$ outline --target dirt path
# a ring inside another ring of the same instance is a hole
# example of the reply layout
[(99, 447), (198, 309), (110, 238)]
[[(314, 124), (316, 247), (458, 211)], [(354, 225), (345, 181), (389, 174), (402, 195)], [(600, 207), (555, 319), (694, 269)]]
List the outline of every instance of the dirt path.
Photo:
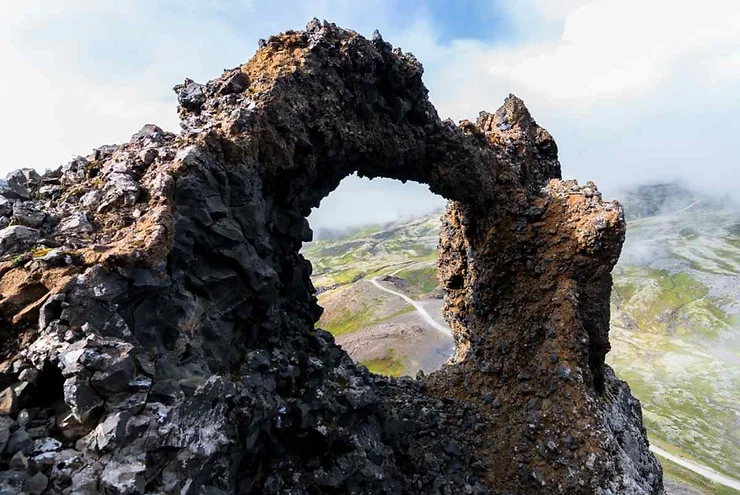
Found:
[(400, 297), (409, 304), (413, 305), (416, 310), (428, 324), (437, 330), (449, 336), (453, 336), (449, 328), (437, 322), (426, 310), (420, 303), (399, 292), (387, 288), (379, 283), (376, 277), (369, 280), (373, 285), (382, 290), (393, 295)]
[(740, 481), (734, 479), (720, 474), (705, 466), (692, 462), (669, 453), (662, 449), (651, 444), (650, 450), (654, 453), (672, 462), (714, 482), (734, 489), (740, 491)]

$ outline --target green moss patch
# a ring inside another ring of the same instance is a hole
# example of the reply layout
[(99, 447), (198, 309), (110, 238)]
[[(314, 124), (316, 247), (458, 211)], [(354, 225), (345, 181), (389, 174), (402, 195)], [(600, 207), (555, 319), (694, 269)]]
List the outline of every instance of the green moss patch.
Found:
[(361, 362), (361, 364), (367, 367), (369, 371), (376, 374), (388, 376), (400, 376), (404, 373), (405, 367), (403, 361), (398, 359), (395, 354), (395, 350), (391, 348), (386, 355), (381, 358), (377, 358)]

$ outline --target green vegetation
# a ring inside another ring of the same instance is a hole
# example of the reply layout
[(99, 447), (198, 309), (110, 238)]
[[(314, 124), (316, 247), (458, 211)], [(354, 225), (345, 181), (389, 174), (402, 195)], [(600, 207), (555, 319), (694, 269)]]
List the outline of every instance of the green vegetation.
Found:
[(336, 285), (344, 285), (352, 283), (362, 279), (366, 274), (360, 270), (353, 268), (349, 268), (349, 269), (341, 271), (336, 272), (333, 276), (334, 281)]
[(622, 317), (629, 320), (641, 330), (650, 332), (684, 336), (693, 340), (716, 336), (730, 326), (730, 319), (718, 305), (719, 302), (708, 297), (708, 288), (685, 272), (671, 273), (665, 270), (631, 266), (626, 268), (619, 268), (615, 271), (612, 303), (616, 308), (616, 313), (621, 313)]
[(611, 336), (613, 349), (606, 359), (614, 367), (620, 377), (628, 382), (632, 391), (642, 404), (644, 421), (652, 442), (671, 452), (671, 446), (680, 449), (677, 453), (731, 476), (740, 477), (740, 468), (734, 460), (740, 458), (740, 432), (736, 429), (737, 393), (740, 388), (740, 370), (735, 362), (723, 360), (717, 349), (703, 347), (680, 337), (637, 330), (632, 331), (613, 326)]
[(394, 349), (390, 348), (385, 356), (365, 361), (361, 363), (363, 365), (367, 367), (369, 371), (376, 374), (388, 376), (400, 376), (403, 374), (405, 367), (402, 361), (396, 358)]
[(46, 255), (50, 252), (51, 252), (51, 248), (50, 248), (44, 246), (37, 248), (32, 251), (31, 254), (33, 258), (37, 258), (42, 257)]
[(366, 227), (336, 238), (320, 239), (305, 245), (302, 254), (313, 263), (313, 283), (318, 288), (328, 288), (352, 284), (358, 280), (390, 272), (407, 263), (423, 261), (434, 261), (436, 257), (436, 247), (438, 240), (439, 214), (384, 227), (376, 226)]
[(412, 306), (408, 305), (399, 311), (385, 318), (377, 318), (377, 308), (366, 303), (361, 305), (360, 309), (352, 311), (347, 307), (339, 314), (330, 319), (321, 319), (319, 325), (331, 333), (336, 337), (344, 334), (348, 334), (356, 331), (387, 320), (414, 310)]
[(419, 289), (422, 294), (427, 294), (435, 290), (439, 285), (437, 278), (437, 270), (436, 266), (426, 266), (428, 267), (416, 268), (412, 268), (399, 271), (396, 275), (397, 276), (406, 280)]

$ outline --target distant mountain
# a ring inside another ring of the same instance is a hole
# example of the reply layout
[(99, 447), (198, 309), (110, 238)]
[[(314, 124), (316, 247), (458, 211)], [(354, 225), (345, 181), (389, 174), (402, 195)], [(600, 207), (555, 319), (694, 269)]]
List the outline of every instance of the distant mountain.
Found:
[[(645, 423), (654, 444), (735, 478), (740, 478), (740, 259), (740, 207), (727, 199), (709, 197), (676, 183), (639, 186), (618, 194), (628, 218), (628, 232), (623, 254), (614, 272), (610, 363), (643, 403)], [(423, 336), (424, 323), (413, 318), (412, 307), (369, 284), (371, 278), (393, 273), (392, 288), (420, 301), (435, 301), (437, 313), (441, 307), (436, 279), (436, 253), (440, 213), (391, 225), (366, 227), (353, 232), (324, 238), (307, 245), (303, 252), (314, 264), (313, 282), (321, 293), (319, 299), (325, 311), (319, 324), (333, 332), (353, 357), (380, 373), (409, 374), (441, 364), (440, 353), (451, 352), (451, 344), (427, 328)], [(667, 478), (695, 488), (683, 493), (732, 493), (673, 464), (664, 462)], [(434, 354), (435, 359), (426, 359), (424, 352)]]

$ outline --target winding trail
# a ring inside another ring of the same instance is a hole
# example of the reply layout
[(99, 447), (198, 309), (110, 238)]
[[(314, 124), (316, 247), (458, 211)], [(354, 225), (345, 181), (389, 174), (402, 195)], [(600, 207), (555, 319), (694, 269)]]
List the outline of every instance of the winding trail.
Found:
[[(669, 453), (662, 449), (654, 445), (650, 445), (650, 450), (654, 453), (678, 465), (710, 480), (714, 482), (734, 489), (740, 491), (740, 481), (734, 479), (723, 475), (705, 466), (684, 459)], [(427, 323), (437, 330), (447, 335), (452, 336), (451, 330), (447, 327), (439, 323), (423, 308), (421, 304), (406, 295), (383, 286), (377, 279), (379, 277), (374, 277), (369, 280), (373, 285), (383, 291), (401, 298), (408, 303), (411, 304)], [(408, 268), (413, 265), (408, 265), (390, 274), (394, 275), (400, 271)]]
[(442, 325), (432, 318), (432, 317), (420, 303), (399, 292), (386, 288), (378, 282), (377, 277), (374, 277), (369, 280), (372, 284), (381, 290), (401, 298), (408, 303), (411, 304), (427, 323), (437, 330), (449, 336), (452, 336), (451, 330), (447, 326)]
[(740, 491), (740, 481), (734, 479), (723, 475), (705, 466), (700, 465), (669, 453), (657, 446), (651, 445), (650, 450), (654, 453), (678, 465), (704, 477), (714, 482), (734, 489)]

